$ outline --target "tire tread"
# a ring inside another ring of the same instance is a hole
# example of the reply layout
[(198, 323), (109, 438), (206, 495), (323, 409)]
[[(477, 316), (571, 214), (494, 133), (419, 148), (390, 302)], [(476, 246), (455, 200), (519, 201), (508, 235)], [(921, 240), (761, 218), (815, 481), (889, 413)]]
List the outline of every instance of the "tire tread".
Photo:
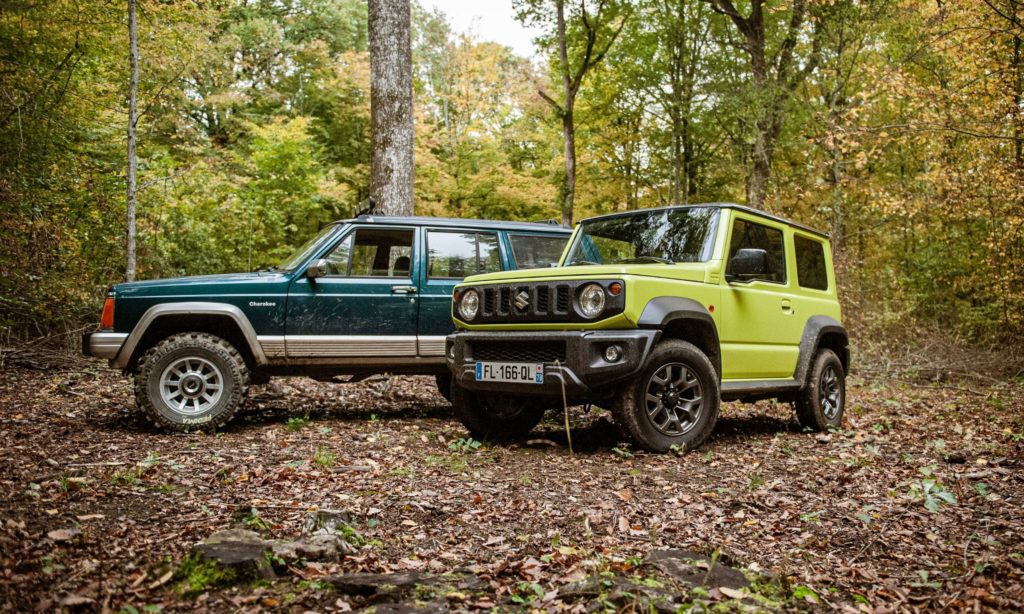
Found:
[[(149, 422), (159, 429), (182, 432), (197, 430), (213, 432), (233, 420), (246, 395), (250, 379), (250, 371), (241, 353), (231, 344), (225, 340), (212, 334), (200, 332), (186, 332), (171, 335), (159, 341), (145, 351), (139, 360), (133, 386), (136, 403)], [(224, 352), (237, 383), (231, 391), (228, 401), (228, 410), (219, 414), (208, 422), (200, 424), (184, 424), (176, 423), (163, 416), (153, 404), (147, 392), (149, 379), (153, 374), (154, 365), (158, 362), (160, 357), (184, 345), (197, 346), (206, 346), (207, 350)]]

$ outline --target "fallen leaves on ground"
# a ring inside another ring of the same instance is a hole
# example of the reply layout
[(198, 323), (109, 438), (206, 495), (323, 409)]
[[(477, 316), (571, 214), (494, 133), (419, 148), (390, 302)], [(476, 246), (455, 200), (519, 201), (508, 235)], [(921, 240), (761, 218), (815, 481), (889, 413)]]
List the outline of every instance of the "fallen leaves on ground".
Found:
[[(488, 596), (453, 591), (447, 608), (582, 606), (562, 601), (565, 588), (601, 572), (636, 573), (641, 559), (658, 548), (680, 548), (721, 557), (728, 565), (785, 579), (798, 602), (850, 610), (979, 609), (1013, 610), (1024, 607), (1024, 531), (1020, 521), (1024, 492), (1024, 384), (961, 387), (852, 379), (848, 400), (853, 427), (821, 435), (800, 432), (787, 404), (727, 405), (710, 442), (684, 456), (645, 454), (629, 448), (600, 411), (572, 408), (572, 456), (558, 415), (552, 416), (521, 444), (473, 446), (428, 377), (410, 377), (340, 386), (286, 378), (252, 389), (244, 417), (216, 435), (159, 433), (135, 414), (128, 381), (93, 361), (53, 372), (7, 367), (0, 376), (0, 608), (102, 610), (275, 609), (345, 611), (361, 605), (316, 580), (351, 573), (430, 573), (466, 569), (487, 585)], [(248, 528), (273, 539), (298, 536), (310, 509), (345, 509), (357, 552), (338, 562), (309, 564), (268, 585), (233, 585), (186, 595), (173, 573), (195, 544), (219, 529)]]

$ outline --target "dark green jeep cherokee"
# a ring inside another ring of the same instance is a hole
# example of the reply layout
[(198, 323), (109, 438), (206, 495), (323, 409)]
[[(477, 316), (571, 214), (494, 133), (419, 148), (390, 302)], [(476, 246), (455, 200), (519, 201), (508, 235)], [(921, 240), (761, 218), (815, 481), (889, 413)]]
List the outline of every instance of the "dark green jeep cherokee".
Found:
[(260, 272), (167, 279), (118, 284), (111, 289), (104, 304), (99, 331), (83, 335), (84, 354), (109, 359), (110, 365), (134, 376), (137, 404), (156, 425), (170, 429), (214, 429), (229, 421), (242, 403), (249, 383), (262, 383), (277, 375), (305, 375), (323, 379), (352, 374), (353, 380), (377, 373), (435, 374), (442, 393), (448, 397), (450, 382), (444, 356), (445, 338), (454, 328), (450, 317), (452, 289), (465, 276), (479, 273), (551, 266), (559, 260), (570, 231), (555, 225), (409, 217), (363, 216), (330, 224), (279, 266)]

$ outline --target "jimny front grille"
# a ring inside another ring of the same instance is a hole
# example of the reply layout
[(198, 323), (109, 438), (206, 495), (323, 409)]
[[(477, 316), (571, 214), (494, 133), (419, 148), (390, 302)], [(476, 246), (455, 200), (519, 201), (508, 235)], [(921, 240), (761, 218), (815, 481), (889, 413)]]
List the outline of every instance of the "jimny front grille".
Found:
[(480, 341), (471, 343), (472, 359), (482, 361), (507, 362), (535, 362), (552, 363), (556, 361), (564, 363), (566, 358), (566, 346), (564, 341), (495, 341)]

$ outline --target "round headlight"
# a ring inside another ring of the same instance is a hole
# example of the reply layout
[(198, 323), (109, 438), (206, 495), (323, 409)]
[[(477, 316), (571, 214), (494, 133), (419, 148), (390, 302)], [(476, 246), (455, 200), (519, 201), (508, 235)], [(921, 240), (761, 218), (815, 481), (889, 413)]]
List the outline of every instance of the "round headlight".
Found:
[(473, 320), (477, 316), (479, 309), (479, 293), (474, 290), (467, 290), (462, 296), (460, 301), (458, 310), (460, 315), (464, 320), (469, 321)]
[(595, 318), (603, 312), (605, 307), (605, 291), (599, 284), (589, 284), (582, 289), (579, 298), (579, 304), (581, 315), (587, 318)]

